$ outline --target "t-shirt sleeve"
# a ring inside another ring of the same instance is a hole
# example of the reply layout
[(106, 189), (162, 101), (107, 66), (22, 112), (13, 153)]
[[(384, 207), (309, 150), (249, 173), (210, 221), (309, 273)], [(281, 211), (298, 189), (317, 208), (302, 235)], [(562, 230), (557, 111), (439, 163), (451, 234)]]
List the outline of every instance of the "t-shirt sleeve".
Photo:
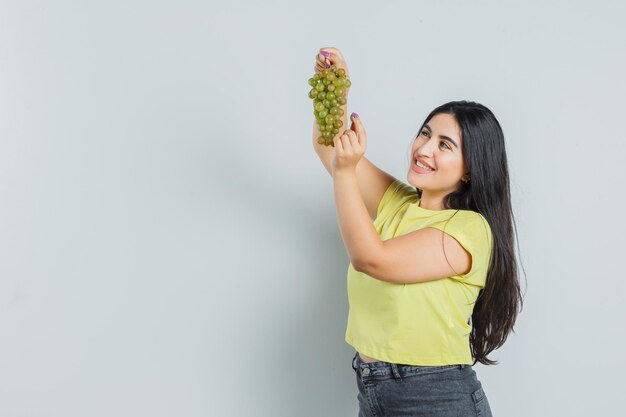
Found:
[(375, 221), (375, 223), (379, 224), (399, 209), (403, 205), (408, 202), (417, 198), (417, 191), (412, 187), (406, 184), (401, 179), (397, 179), (392, 182), (383, 195), (377, 209), (377, 215)]
[(492, 244), (492, 234), (491, 229), (486, 219), (479, 213), (469, 210), (461, 210), (448, 219), (433, 223), (428, 226), (436, 228), (451, 236), (461, 244), (472, 255), (472, 263), (470, 271), (466, 274), (454, 275), (449, 278), (461, 281), (468, 282), (479, 286), (484, 287), (491, 254)]

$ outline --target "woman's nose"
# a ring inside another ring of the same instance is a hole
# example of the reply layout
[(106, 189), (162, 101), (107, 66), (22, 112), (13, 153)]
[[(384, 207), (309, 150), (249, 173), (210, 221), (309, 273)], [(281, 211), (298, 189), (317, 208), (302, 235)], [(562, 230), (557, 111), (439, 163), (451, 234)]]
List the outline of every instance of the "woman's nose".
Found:
[(423, 156), (430, 157), (434, 152), (433, 145), (434, 147), (435, 141), (431, 140), (428, 140), (418, 147), (419, 154)]

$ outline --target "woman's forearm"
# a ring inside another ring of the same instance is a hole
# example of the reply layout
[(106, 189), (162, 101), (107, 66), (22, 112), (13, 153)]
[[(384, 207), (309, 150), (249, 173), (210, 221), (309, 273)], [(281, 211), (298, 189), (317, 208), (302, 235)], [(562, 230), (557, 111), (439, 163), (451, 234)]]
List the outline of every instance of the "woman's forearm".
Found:
[(352, 264), (356, 270), (362, 269), (372, 257), (376, 253), (382, 250), (383, 242), (374, 227), (360, 192), (357, 180), (356, 171), (337, 171), (333, 177), (335, 202), (338, 222), (342, 238)]

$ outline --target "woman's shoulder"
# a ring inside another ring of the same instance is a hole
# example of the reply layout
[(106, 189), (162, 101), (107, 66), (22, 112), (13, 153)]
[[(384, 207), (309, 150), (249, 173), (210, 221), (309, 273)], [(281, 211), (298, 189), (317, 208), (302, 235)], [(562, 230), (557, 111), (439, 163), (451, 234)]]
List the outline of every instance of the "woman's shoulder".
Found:
[(399, 194), (403, 196), (417, 196), (417, 192), (416, 188), (406, 183), (402, 179), (397, 179), (391, 183), (388, 189), (394, 193)]
[(488, 221), (484, 215), (476, 211), (467, 209), (449, 210), (450, 214), (441, 218), (440, 221), (444, 223), (448, 223), (448, 226), (456, 229), (463, 230), (465, 233), (482, 235), (486, 234), (491, 235), (492, 231)]

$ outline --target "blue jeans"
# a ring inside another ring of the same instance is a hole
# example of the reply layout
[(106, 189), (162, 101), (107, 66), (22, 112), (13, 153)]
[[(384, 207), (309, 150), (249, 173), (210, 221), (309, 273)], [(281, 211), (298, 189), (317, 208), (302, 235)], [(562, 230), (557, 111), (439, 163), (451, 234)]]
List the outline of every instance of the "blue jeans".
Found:
[(416, 416), (441, 417), (492, 417), (489, 402), (472, 366), (467, 364), (436, 366), (414, 366), (380, 361), (368, 363), (363, 362), (357, 351), (352, 361), (352, 367), (355, 371), (358, 388), (359, 417), (377, 417)]

